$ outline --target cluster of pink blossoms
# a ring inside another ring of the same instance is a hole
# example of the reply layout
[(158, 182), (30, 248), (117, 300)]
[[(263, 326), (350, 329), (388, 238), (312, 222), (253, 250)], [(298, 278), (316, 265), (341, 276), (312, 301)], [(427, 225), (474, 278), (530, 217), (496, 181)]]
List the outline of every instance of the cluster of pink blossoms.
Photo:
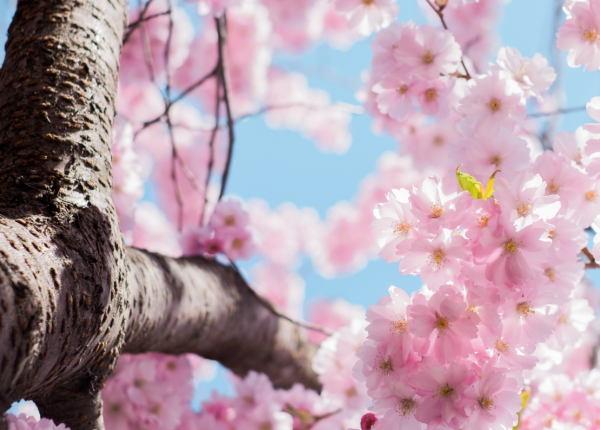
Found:
[(38, 420), (34, 417), (23, 414), (16, 416), (11, 414), (7, 414), (6, 419), (8, 423), (8, 429), (11, 430), (71, 430), (63, 424), (55, 425), (53, 421), (43, 418)]

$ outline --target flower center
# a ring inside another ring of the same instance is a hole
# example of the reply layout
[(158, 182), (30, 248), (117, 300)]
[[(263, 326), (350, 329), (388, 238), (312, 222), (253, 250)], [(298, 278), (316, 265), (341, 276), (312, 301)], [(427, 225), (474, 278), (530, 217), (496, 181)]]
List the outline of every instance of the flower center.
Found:
[(530, 205), (526, 203), (519, 203), (517, 207), (517, 211), (519, 216), (521, 217), (525, 217), (527, 215), (531, 208), (531, 205)]
[(454, 390), (453, 386), (452, 388), (447, 382), (445, 385), (439, 387), (438, 394), (443, 397), (447, 398), (451, 396), (453, 394)]
[(546, 187), (547, 194), (554, 195), (554, 194), (558, 194), (558, 192), (560, 188), (555, 182), (553, 178), (547, 185), (547, 189)]
[(501, 105), (500, 100), (499, 100), (496, 98), (492, 98), (489, 103), (489, 107), (492, 112), (496, 112), (500, 110)]
[(243, 240), (239, 238), (235, 238), (232, 242), (232, 246), (233, 248), (238, 250), (242, 248), (244, 244), (244, 242)]
[(159, 415), (161, 411), (161, 405), (159, 404), (155, 404), (150, 410), (151, 413), (155, 415)]
[(589, 42), (593, 42), (592, 43), (597, 41), (599, 37), (598, 32), (596, 29), (592, 28), (587, 28), (583, 33), (583, 38)]
[(490, 163), (491, 164), (497, 167), (498, 167), (501, 165), (501, 161), (502, 161), (500, 156), (498, 155), (494, 155), (496, 156), (492, 156), (489, 161)]
[(398, 221), (397, 223), (396, 221), (394, 228), (393, 233), (397, 235), (405, 235), (409, 233), (411, 228), (411, 224), (405, 221)]
[(514, 239), (510, 239), (505, 242), (503, 246), (505, 253), (510, 254), (515, 254), (518, 250), (519, 247), (517, 243)]
[(385, 360), (381, 360), (378, 367), (380, 371), (386, 375), (387, 375), (394, 370), (393, 365), (391, 358), (392, 357), (389, 357)]
[(549, 238), (552, 240), (554, 240), (556, 236), (556, 231), (552, 230), (553, 231), (549, 231)]
[(568, 317), (563, 313), (561, 313), (560, 317), (558, 319), (558, 323), (563, 324), (568, 324), (569, 322)]
[(110, 413), (115, 414), (120, 414), (122, 411), (122, 407), (120, 404), (116, 403), (115, 404), (111, 404), (108, 409), (109, 409)]
[(396, 321), (391, 322), (390, 329), (390, 331), (397, 334), (401, 334), (406, 332), (407, 328), (407, 322), (405, 318), (403, 318)]
[(486, 227), (487, 227), (488, 222), (491, 217), (490, 215), (486, 214), (480, 217), (478, 221), (478, 225), (483, 228)]
[(544, 275), (552, 282), (556, 281), (555, 280), (555, 270), (552, 268), (546, 268), (544, 272)]
[(422, 59), (423, 63), (426, 64), (431, 64), (434, 60), (435, 56), (433, 54), (430, 50), (428, 50), (423, 54)]
[(450, 324), (447, 319), (443, 317), (436, 313), (436, 317), (435, 326), (438, 331), (438, 332), (443, 333), (448, 329), (450, 328)]
[(508, 344), (502, 341), (501, 339), (497, 339), (495, 343), (495, 347), (499, 352), (504, 353), (508, 352), (509, 348)]
[(597, 196), (596, 192), (592, 190), (588, 191), (587, 191), (585, 195), (585, 199), (588, 201), (595, 201), (595, 200)]
[(443, 146), (445, 142), (443, 137), (441, 136), (435, 136), (433, 139), (433, 145), (437, 147), (439, 147)]
[(425, 96), (427, 100), (431, 102), (436, 100), (437, 96), (437, 92), (436, 89), (432, 88), (425, 90)]
[(494, 404), (493, 400), (491, 398), (487, 397), (480, 397), (479, 399), (478, 397), (478, 402), (479, 406), (483, 409), (489, 410)]
[(273, 426), (271, 422), (264, 422), (257, 428), (260, 430), (272, 430), (273, 428)]
[(467, 307), (466, 311), (467, 311), (477, 314), (477, 308), (474, 306), (470, 306), (468, 307)]
[(235, 223), (235, 217), (232, 215), (228, 215), (230, 216), (226, 216), (224, 220), (225, 224), (225, 225), (229, 226), (233, 226)]
[(534, 314), (536, 312), (530, 306), (530, 302), (524, 302), (518, 304), (516, 309), (518, 314), (522, 317), (527, 318), (530, 314)]
[(435, 219), (440, 218), (443, 213), (443, 207), (441, 204), (437, 203), (434, 203), (432, 207), (432, 212), (429, 217)]
[(346, 397), (351, 398), (357, 396), (358, 393), (355, 387), (348, 388), (345, 392)]
[(403, 85), (401, 85), (398, 89), (397, 87), (397, 92), (402, 95), (406, 94), (408, 90), (408, 86), (405, 84)]
[(139, 389), (144, 388), (147, 383), (147, 381), (143, 379), (136, 379), (134, 382), (134, 386)]
[(406, 398), (400, 401), (399, 410), (396, 411), (400, 413), (404, 416), (413, 412), (417, 405), (416, 401), (412, 399)]
[(445, 254), (445, 252), (441, 249), (436, 249), (430, 254), (429, 259), (432, 264), (438, 268), (446, 261)]

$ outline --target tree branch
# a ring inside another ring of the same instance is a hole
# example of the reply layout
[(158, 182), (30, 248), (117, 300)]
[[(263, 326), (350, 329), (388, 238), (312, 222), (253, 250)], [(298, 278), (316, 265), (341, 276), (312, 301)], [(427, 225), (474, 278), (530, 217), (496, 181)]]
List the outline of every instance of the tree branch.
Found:
[(190, 257), (174, 259), (134, 249), (127, 249), (128, 264), (130, 268), (129, 279), (132, 316), (126, 329), (126, 343), (123, 352), (138, 353), (153, 351), (174, 354), (192, 352), (207, 358), (217, 360), (237, 374), (244, 375), (251, 369), (267, 374), (276, 386), (288, 388), (298, 381), (311, 389), (320, 389), (317, 377), (311, 367), (311, 360), (317, 347), (309, 342), (303, 330), (295, 324), (274, 314), (250, 288), (235, 269), (202, 257)]

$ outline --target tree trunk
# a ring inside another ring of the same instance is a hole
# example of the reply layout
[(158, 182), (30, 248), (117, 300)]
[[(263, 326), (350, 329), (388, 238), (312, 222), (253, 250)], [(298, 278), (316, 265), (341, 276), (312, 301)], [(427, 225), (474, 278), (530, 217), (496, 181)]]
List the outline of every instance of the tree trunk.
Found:
[(318, 389), (317, 378), (309, 366), (314, 349), (299, 328), (277, 317), (262, 304), (234, 270), (202, 257), (174, 259), (124, 247), (112, 201), (111, 141), (121, 41), (127, 22), (127, 6), (125, 0), (20, 0), (9, 31), (5, 62), (0, 72), (0, 293), (0, 414), (21, 397), (36, 401), (43, 416), (63, 422), (73, 430), (103, 429), (99, 391), (114, 367), (121, 351), (138, 353), (154, 351), (176, 354), (191, 351), (220, 361), (240, 375), (252, 369), (267, 373), (277, 386), (289, 386), (298, 381)]

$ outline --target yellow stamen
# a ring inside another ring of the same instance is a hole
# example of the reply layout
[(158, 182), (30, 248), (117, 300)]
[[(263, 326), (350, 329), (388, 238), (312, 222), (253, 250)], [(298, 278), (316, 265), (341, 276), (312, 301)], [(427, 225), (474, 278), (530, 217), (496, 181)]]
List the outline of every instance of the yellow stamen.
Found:
[(403, 95), (406, 94), (408, 90), (408, 86), (405, 84), (401, 86), (396, 90), (399, 94)]
[(443, 397), (449, 397), (453, 394), (454, 390), (454, 388), (450, 386), (449, 385), (447, 382), (446, 384), (440, 387), (439, 388), (438, 394), (442, 396)]
[(505, 253), (510, 254), (515, 254), (518, 250), (519, 247), (517, 243), (514, 239), (509, 239), (509, 240), (505, 242), (503, 246)]
[(483, 409), (489, 410), (494, 404), (493, 400), (488, 397), (480, 397), (478, 400), (478, 402), (479, 406)]
[(558, 194), (558, 192), (560, 188), (555, 182), (553, 178), (547, 185), (546, 192), (549, 195), (553, 195)]
[(434, 60), (435, 57), (432, 52), (428, 50), (428, 51), (425, 52), (422, 57), (422, 60), (424, 64), (431, 64)]
[(496, 112), (500, 110), (501, 105), (499, 100), (496, 98), (492, 98), (489, 103), (489, 107), (492, 112)]
[(518, 314), (522, 317), (527, 318), (530, 314), (534, 314), (536, 312), (529, 306), (531, 305), (527, 302), (523, 302), (518, 304), (516, 309)]
[(239, 238), (235, 238), (232, 243), (232, 247), (235, 249), (240, 249), (243, 247), (244, 243), (244, 241), (243, 240)]
[(508, 344), (507, 344), (500, 339), (497, 339), (495, 343), (495, 347), (498, 351), (502, 353), (506, 353), (509, 349), (509, 348)]
[(428, 101), (435, 101), (437, 97), (437, 92), (434, 88), (430, 88), (425, 91), (425, 96)]
[(588, 191), (587, 191), (585, 195), (585, 199), (588, 201), (595, 201), (595, 200), (597, 196), (596, 192), (592, 190)]
[(228, 215), (230, 216), (226, 216), (224, 220), (225, 221), (225, 225), (229, 226), (233, 226), (235, 223), (235, 217), (232, 215)]
[(405, 221), (397, 221), (394, 227), (393, 233), (397, 235), (406, 235), (410, 232), (411, 228), (411, 224)]
[(517, 208), (518, 215), (521, 217), (525, 217), (528, 213), (532, 206), (525, 203), (520, 203)]
[(583, 38), (589, 42), (593, 42), (592, 43), (597, 41), (599, 37), (598, 31), (596, 29), (592, 28), (587, 28), (583, 33)]
[(407, 328), (407, 323), (406, 318), (402, 318), (402, 319), (395, 321), (391, 322), (390, 331), (397, 334), (401, 334), (406, 332)]
[(478, 221), (478, 225), (483, 228), (486, 227), (487, 227), (488, 222), (491, 217), (490, 215), (485, 214), (480, 217)]
[(429, 255), (429, 259), (432, 264), (437, 268), (439, 268), (446, 260), (444, 251), (442, 249), (438, 249), (433, 251), (433, 253)]
[(436, 313), (436, 317), (435, 326), (438, 331), (439, 332), (443, 334), (449, 327), (450, 329), (450, 324), (447, 319), (443, 317)]
[(413, 412), (417, 405), (416, 401), (412, 399), (405, 398), (400, 401), (399, 409), (401, 410), (396, 409), (398, 413), (400, 413), (404, 416)]
[(441, 214), (442, 216), (444, 210), (442, 205), (438, 203), (434, 203), (432, 207), (432, 213), (430, 214), (430, 218), (436, 219), (441, 217)]
[(490, 158), (489, 162), (496, 167), (500, 167), (502, 161), (500, 156), (499, 155), (495, 155)]
[(388, 357), (387, 360), (381, 360), (378, 367), (380, 371), (386, 375), (387, 375), (393, 371), (394, 369), (391, 357)]
[(544, 275), (553, 283), (555, 280), (555, 276), (556, 274), (554, 269), (552, 268), (546, 268), (544, 272)]

